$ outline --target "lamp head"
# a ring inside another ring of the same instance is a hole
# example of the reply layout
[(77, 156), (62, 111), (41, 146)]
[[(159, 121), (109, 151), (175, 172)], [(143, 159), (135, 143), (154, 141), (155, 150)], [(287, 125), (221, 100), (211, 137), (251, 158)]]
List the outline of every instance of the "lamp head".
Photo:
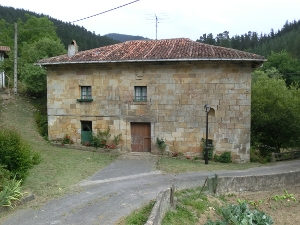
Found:
[(209, 109), (211, 108), (209, 104), (206, 104), (204, 107), (206, 113), (207, 113), (211, 110)]

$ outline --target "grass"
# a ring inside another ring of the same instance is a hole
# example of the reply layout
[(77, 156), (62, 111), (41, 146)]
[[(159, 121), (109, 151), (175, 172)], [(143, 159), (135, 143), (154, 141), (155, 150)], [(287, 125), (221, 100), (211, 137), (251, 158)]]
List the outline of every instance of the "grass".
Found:
[(167, 212), (162, 222), (163, 225), (172, 225), (191, 224), (195, 224), (198, 218), (206, 211), (209, 206), (214, 207), (212, 206), (217, 207), (215, 205), (211, 204), (205, 194), (201, 193), (201, 186), (200, 188), (192, 189), (188, 189), (181, 191), (175, 192), (175, 195), (177, 199), (178, 204), (177, 205), (176, 210), (172, 210)]
[(34, 151), (41, 153), (42, 162), (30, 170), (30, 174), (24, 182), (23, 185), (23, 190), (34, 193), (37, 199), (36, 203), (42, 203), (51, 199), (62, 195), (68, 192), (76, 184), (82, 180), (92, 175), (97, 171), (109, 164), (117, 157), (117, 155), (83, 151), (61, 148), (52, 146), (43, 138), (39, 134), (36, 127), (34, 117), (36, 111), (35, 107), (31, 104), (31, 99), (23, 97), (15, 97), (15, 100), (11, 100), (8, 102), (2, 102), (0, 109), (0, 113), (1, 117), (0, 126), (9, 127), (13, 129), (17, 129), (23, 138), (30, 143)]
[[(171, 210), (167, 212), (162, 222), (162, 225), (173, 225), (192, 224), (196, 224), (199, 218), (204, 214), (211, 208), (218, 209), (221, 201), (217, 202), (211, 199), (208, 199), (206, 195), (202, 192), (201, 187), (194, 189), (188, 189), (180, 191), (175, 192), (175, 196), (178, 202), (175, 210)], [(145, 224), (148, 218), (155, 203), (156, 202), (152, 201), (140, 209), (133, 212), (126, 217), (121, 220), (117, 225), (132, 225)]]
[(211, 161), (209, 161), (208, 165), (205, 165), (204, 161), (202, 160), (197, 160), (185, 159), (177, 158), (161, 157), (157, 165), (157, 168), (167, 173), (180, 173), (196, 171), (210, 171), (231, 170), (243, 170), (255, 167), (258, 167), (262, 165), (258, 163), (240, 163), (242, 164), (234, 163), (223, 163)]
[(117, 221), (117, 225), (136, 225), (145, 224), (147, 221), (153, 207), (155, 203), (155, 201), (150, 201), (150, 202), (139, 209), (130, 213), (126, 218), (124, 218), (118, 222)]

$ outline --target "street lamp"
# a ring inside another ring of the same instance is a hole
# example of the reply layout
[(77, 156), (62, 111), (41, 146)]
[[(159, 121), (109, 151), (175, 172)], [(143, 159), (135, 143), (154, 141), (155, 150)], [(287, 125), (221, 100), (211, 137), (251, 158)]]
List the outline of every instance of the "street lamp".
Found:
[(205, 153), (205, 164), (208, 164), (208, 114), (210, 110), (210, 105), (208, 104), (207, 103), (204, 107), (206, 114), (206, 138)]

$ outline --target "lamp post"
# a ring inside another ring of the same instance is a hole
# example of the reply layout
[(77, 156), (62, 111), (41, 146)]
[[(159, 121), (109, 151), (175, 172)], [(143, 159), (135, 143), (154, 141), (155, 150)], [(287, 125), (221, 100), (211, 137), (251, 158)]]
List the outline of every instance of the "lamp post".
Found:
[(204, 107), (206, 114), (206, 138), (205, 153), (205, 164), (208, 164), (208, 114), (210, 110), (210, 105), (208, 104), (207, 103)]

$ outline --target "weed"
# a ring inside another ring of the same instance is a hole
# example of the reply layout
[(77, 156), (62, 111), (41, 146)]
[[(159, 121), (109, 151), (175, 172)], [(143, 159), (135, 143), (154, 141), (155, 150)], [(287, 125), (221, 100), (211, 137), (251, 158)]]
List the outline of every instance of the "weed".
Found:
[(286, 199), (289, 200), (294, 200), (292, 201), (296, 202), (296, 200), (293, 194), (289, 194), (285, 189), (284, 191), (284, 195), (275, 195), (272, 197), (270, 198), (273, 200), (277, 202), (277, 201), (281, 201)]

